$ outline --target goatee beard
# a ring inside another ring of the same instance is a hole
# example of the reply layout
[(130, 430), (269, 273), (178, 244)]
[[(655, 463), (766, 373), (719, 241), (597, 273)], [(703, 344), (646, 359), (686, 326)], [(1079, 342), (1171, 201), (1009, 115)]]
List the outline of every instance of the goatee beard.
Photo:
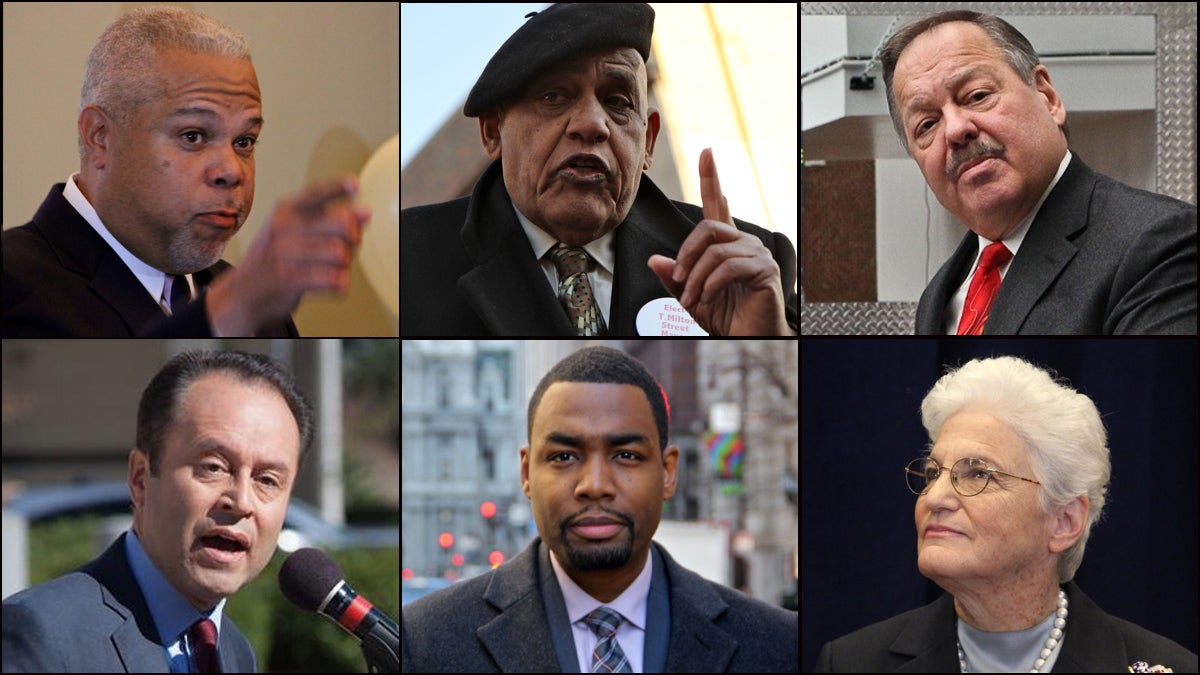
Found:
[(592, 544), (582, 547), (575, 546), (565, 535), (562, 540), (568, 562), (575, 569), (587, 571), (615, 569), (626, 565), (632, 557), (633, 536), (631, 528), (625, 528), (625, 536), (618, 537), (619, 541), (603, 544)]
[(623, 530), (610, 541), (589, 543), (585, 545), (575, 545), (569, 535), (569, 524), (580, 518), (586, 513), (593, 510), (586, 508), (579, 512), (563, 518), (560, 524), (560, 538), (567, 563), (575, 569), (588, 571), (620, 568), (630, 561), (633, 551), (634, 529), (633, 519), (628, 515), (610, 508), (602, 506), (597, 510), (621, 522)]

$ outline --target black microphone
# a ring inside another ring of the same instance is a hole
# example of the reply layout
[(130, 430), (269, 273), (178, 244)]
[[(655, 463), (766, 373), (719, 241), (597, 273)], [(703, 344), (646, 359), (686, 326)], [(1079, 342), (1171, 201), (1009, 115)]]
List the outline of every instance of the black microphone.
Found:
[(382, 672), (399, 672), (399, 629), (396, 623), (348, 585), (339, 566), (323, 552), (314, 548), (303, 548), (296, 551), (285, 560), (277, 574), (281, 593), (294, 604), (305, 611), (324, 614), (344, 629), (359, 638), (369, 667)]

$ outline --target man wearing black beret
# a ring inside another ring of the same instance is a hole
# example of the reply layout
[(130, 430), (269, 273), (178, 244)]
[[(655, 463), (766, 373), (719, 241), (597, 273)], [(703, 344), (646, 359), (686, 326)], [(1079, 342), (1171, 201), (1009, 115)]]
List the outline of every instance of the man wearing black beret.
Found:
[(786, 237), (732, 218), (720, 185), (711, 149), (700, 154), (701, 207), (669, 200), (642, 172), (650, 168), (661, 122), (659, 112), (649, 104), (646, 74), (655, 12), (646, 3), (557, 4), (533, 15), (497, 50), (467, 98), (464, 115), (479, 118), (482, 144), (492, 161), (467, 199), (407, 209), (401, 215), (401, 331), (403, 335), (632, 335), (672, 328), (670, 316), (656, 322), (638, 321), (639, 310), (682, 305), (704, 331), (714, 335), (794, 335), (796, 331), (795, 250)]

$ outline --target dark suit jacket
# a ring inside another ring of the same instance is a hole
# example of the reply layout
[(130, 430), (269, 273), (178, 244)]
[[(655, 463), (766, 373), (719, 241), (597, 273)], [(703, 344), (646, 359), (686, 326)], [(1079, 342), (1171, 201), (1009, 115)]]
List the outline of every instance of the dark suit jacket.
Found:
[[(956, 619), (952, 595), (946, 594), (929, 605), (872, 625), (826, 644), (818, 657), (817, 672), (911, 672), (916, 673), (959, 672)], [(1175, 642), (1105, 613), (1071, 581), (1064, 585), (1070, 602), (1064, 641), (1053, 672), (1128, 672), (1126, 668), (1139, 661), (1171, 668), (1176, 672), (1197, 672), (1197, 656)]]
[[(1138, 190), (1091, 171), (1076, 154), (1040, 209), (1009, 268), (992, 307), (984, 334), (1197, 334), (1197, 207), (1165, 196)], [(943, 334), (946, 303), (971, 272), (970, 265), (978, 250), (978, 235), (969, 231), (954, 254), (935, 275), (920, 298), (916, 321), (916, 334)]]
[[(115, 252), (61, 194), (65, 184), (55, 184), (30, 223), (5, 231), (0, 237), (3, 254), (2, 293), (4, 306), (0, 315), (3, 337), (213, 337), (206, 314), (206, 298), (204, 294), (169, 318)], [(222, 261), (192, 276), (202, 293), (215, 277), (231, 266)], [(256, 337), (299, 337), (290, 319), (258, 333)]]
[[(470, 197), (439, 204), (404, 209), (401, 216), (401, 334), (405, 336), (575, 335), (565, 313), (558, 302), (518, 220), (502, 178), (501, 162), (497, 160), (482, 174)], [(643, 174), (638, 194), (626, 219), (616, 230), (614, 283), (607, 332), (613, 336), (636, 336), (635, 315), (647, 302), (670, 295), (646, 263), (653, 253), (675, 257), (685, 238), (702, 218), (702, 208), (670, 200)], [(795, 250), (785, 236), (735, 219), (737, 227), (760, 238), (780, 267), (789, 325), (796, 327), (796, 295), (791, 290), (794, 284)]]
[[(75, 572), (15, 594), (2, 603), (2, 649), (3, 672), (170, 672), (166, 652), (139, 586), (133, 576), (125, 552), (123, 535), (99, 557)], [(223, 613), (218, 646), (225, 672), (256, 672), (256, 662), (252, 647), (227, 614)]]
[[(557, 589), (557, 584), (545, 585), (543, 577), (554, 578), (539, 537), (516, 558), (492, 571), (422, 598), (402, 608), (402, 672), (573, 672), (563, 669), (547, 617), (556, 599), (546, 599), (547, 588)], [(669, 632), (665, 662), (667, 672), (796, 672), (798, 668), (798, 614), (768, 604), (706, 580), (678, 565), (658, 544), (653, 544), (662, 561), (669, 599)], [(577, 669), (572, 642), (565, 658)], [(647, 660), (655, 648), (646, 644)]]

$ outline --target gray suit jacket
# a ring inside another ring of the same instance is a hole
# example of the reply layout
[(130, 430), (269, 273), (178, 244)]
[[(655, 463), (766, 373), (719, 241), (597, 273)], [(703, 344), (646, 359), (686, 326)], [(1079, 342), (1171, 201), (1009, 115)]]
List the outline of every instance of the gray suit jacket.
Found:
[[(2, 663), (4, 672), (170, 672), (165, 650), (140, 589), (131, 572), (124, 549), (123, 535), (99, 557), (74, 572), (15, 594), (2, 603)], [(224, 672), (256, 672), (255, 652), (227, 614), (223, 614), (219, 642)]]
[[(1138, 190), (1091, 171), (1076, 154), (1038, 213), (1009, 268), (992, 307), (984, 334), (1197, 334), (1197, 207), (1165, 196)], [(943, 334), (946, 303), (971, 272), (970, 265), (978, 250), (978, 236), (969, 231), (954, 254), (935, 275), (920, 298), (916, 321), (916, 334)]]
[[(898, 672), (917, 673), (960, 672), (956, 643), (957, 634), (953, 597), (947, 593), (931, 604), (872, 625), (826, 644), (818, 659), (816, 672)], [(1104, 612), (1071, 581), (1064, 585), (1070, 604), (1064, 641), (1052, 672), (1124, 672), (1137, 661), (1145, 661), (1149, 666), (1162, 665), (1178, 672), (1197, 672), (1197, 656), (1175, 642)]]
[[(488, 573), (422, 598), (402, 608), (402, 672), (570, 672), (561, 665), (573, 658), (560, 658), (547, 615), (556, 615), (554, 599), (561, 605), (561, 598), (544, 598), (548, 588), (558, 589), (540, 580), (547, 575), (540, 537), (513, 560)], [(798, 614), (768, 604), (706, 580), (678, 565), (659, 545), (653, 543), (667, 581), (669, 601), (669, 628), (666, 639), (666, 672), (798, 672)], [(659, 645), (646, 644), (648, 662)], [(648, 640), (653, 638), (654, 626), (649, 626)]]

